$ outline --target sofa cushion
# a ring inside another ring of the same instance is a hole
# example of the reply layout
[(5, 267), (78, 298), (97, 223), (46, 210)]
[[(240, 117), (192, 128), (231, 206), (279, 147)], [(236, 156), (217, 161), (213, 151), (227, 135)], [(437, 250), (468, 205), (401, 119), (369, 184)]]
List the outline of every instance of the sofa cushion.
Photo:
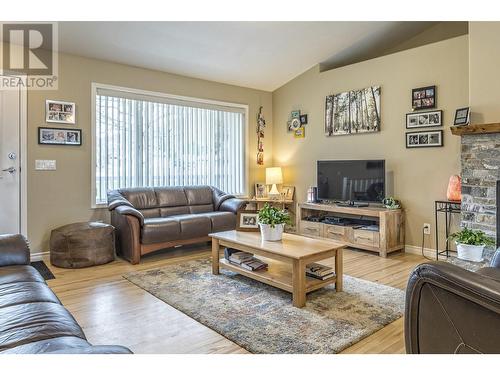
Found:
[(185, 187), (184, 190), (187, 198), (187, 202), (188, 206), (213, 204), (213, 193), (212, 189), (208, 186), (194, 186), (190, 187)]
[(63, 336), (74, 336), (85, 339), (83, 332), (69, 312), (61, 305), (55, 303), (41, 302), (37, 302), (11, 306), (0, 308), (0, 351), (16, 346), (25, 344), (36, 341)]
[(0, 284), (0, 308), (10, 306), (26, 303), (37, 302), (45, 302), (60, 303), (58, 299), (48, 286), (44, 283), (38, 282), (18, 282), (20, 283)]
[(181, 238), (181, 229), (180, 225), (178, 221), (171, 218), (158, 217), (156, 218), (146, 218), (141, 232), (142, 240), (142, 244), (150, 244), (171, 241)]
[(153, 188), (148, 188), (145, 187), (141, 188), (129, 188), (118, 191), (133, 205), (133, 207), (139, 210), (150, 208), (154, 208), (158, 206), (157, 200), (155, 192)]
[(160, 217), (160, 209), (158, 208), (151, 208), (147, 209), (141, 209), (140, 211), (144, 218), (155, 218)]
[(52, 338), (28, 343), (21, 345), (15, 347), (1, 352), (3, 354), (40, 354), (56, 352), (61, 350), (65, 350), (73, 348), (86, 348), (91, 346), (86, 340), (77, 337), (69, 336), (64, 336), (62, 337)]
[(211, 220), (207, 217), (203, 215), (178, 215), (170, 217), (172, 220), (176, 220), (180, 224), (181, 234), (181, 239), (190, 239), (207, 236), (211, 231)]
[(189, 213), (194, 214), (198, 214), (212, 212), (214, 211), (214, 208), (213, 204), (204, 204), (200, 205), (193, 205), (189, 206)]
[(187, 206), (178, 206), (176, 207), (161, 207), (160, 210), (160, 214), (162, 217), (166, 217), (176, 215), (189, 214), (190, 212), (189, 207)]
[(159, 188), (155, 188), (155, 192), (157, 197), (158, 207), (167, 207), (186, 206), (188, 203), (185, 192), (183, 187), (161, 187)]
[(210, 212), (201, 215), (208, 217), (211, 221), (211, 232), (217, 232), (229, 230), (234, 230), (236, 226), (236, 217), (233, 213), (227, 212)]
[(45, 281), (41, 275), (32, 266), (22, 265), (17, 265), (15, 266), (10, 266), (0, 267), (0, 285), (21, 282), (38, 282), (45, 283)]

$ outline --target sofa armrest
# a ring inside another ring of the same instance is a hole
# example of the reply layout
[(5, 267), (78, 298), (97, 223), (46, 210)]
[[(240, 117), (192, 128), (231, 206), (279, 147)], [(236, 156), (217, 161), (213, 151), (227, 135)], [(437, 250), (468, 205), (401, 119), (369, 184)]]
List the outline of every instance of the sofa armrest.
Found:
[(125, 347), (117, 345), (91, 345), (86, 347), (77, 347), (62, 349), (48, 353), (46, 354), (134, 354), (131, 350)]
[[(457, 353), (490, 352), (499, 342), (492, 333), (500, 326), (500, 281), (479, 273), (471, 272), (454, 265), (442, 262), (433, 262), (418, 265), (410, 276), (406, 292), (405, 327), (405, 340), (407, 353), (415, 354), (420, 353)], [(471, 324), (472, 316), (477, 324)]]
[(235, 214), (244, 207), (247, 203), (247, 201), (242, 199), (234, 198), (235, 197), (224, 200), (219, 207), (219, 211), (226, 211), (231, 212)]
[(498, 248), (494, 254), (491, 260), (490, 267), (492, 267), (500, 269), (500, 248)]
[(5, 235), (0, 235), (0, 266), (21, 265), (30, 265), (30, 253), (29, 246), (24, 236), (17, 234), (9, 234)]
[(115, 212), (121, 215), (130, 215), (136, 217), (139, 221), (141, 226), (145, 225), (144, 224), (144, 217), (142, 213), (136, 209), (132, 207), (124, 205), (123, 205), (115, 208), (114, 207)]

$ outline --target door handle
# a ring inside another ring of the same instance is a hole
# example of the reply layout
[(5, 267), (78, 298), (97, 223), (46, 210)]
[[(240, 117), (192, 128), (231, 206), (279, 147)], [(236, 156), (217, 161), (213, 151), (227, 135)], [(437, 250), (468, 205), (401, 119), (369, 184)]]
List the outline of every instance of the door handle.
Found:
[(10, 168), (2, 169), (3, 172), (8, 172), (12, 174), (12, 173), (16, 172), (16, 168), (12, 167), (8, 167)]

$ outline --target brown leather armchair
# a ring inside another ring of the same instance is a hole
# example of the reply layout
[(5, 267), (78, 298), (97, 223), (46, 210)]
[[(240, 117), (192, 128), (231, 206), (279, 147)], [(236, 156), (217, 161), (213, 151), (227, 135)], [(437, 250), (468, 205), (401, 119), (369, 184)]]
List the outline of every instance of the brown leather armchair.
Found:
[(405, 331), (406, 352), (412, 354), (426, 353), (431, 354), (441, 354), (500, 353), (500, 250), (498, 250), (489, 267), (483, 268), (476, 272), (471, 272), (451, 264), (440, 262), (425, 263), (417, 266), (410, 276), (406, 294)]
[(38, 271), (30, 265), (30, 253), (28, 245), (23, 236), (16, 234), (12, 235), (0, 235), (0, 354), (37, 354), (41, 353), (60, 354), (124, 354), (132, 352), (123, 346), (92, 345), (87, 341), (81, 328), (66, 308), (62, 305), (57, 297), (50, 289)]
[(212, 186), (188, 186), (182, 187), (131, 188), (108, 191), (108, 208), (111, 212), (111, 223), (116, 229), (116, 235), (117, 253), (134, 264), (139, 263), (141, 256), (154, 251), (179, 245), (210, 241), (209, 233), (232, 230), (236, 227), (236, 213), (247, 203)]

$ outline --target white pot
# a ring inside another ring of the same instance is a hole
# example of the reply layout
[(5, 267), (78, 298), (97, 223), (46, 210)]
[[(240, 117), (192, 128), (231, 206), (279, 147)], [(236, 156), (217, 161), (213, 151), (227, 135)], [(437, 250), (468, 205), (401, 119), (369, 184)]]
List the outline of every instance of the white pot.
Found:
[(284, 228), (284, 224), (276, 224), (274, 228), (269, 224), (263, 224), (259, 223), (261, 233), (263, 241), (281, 241)]
[(474, 245), (470, 245), (458, 243), (456, 243), (457, 247), (458, 258), (464, 260), (478, 262), (482, 261), (483, 257), (482, 258), (484, 247), (485, 249), (485, 245), (479, 245), (481, 246)]

